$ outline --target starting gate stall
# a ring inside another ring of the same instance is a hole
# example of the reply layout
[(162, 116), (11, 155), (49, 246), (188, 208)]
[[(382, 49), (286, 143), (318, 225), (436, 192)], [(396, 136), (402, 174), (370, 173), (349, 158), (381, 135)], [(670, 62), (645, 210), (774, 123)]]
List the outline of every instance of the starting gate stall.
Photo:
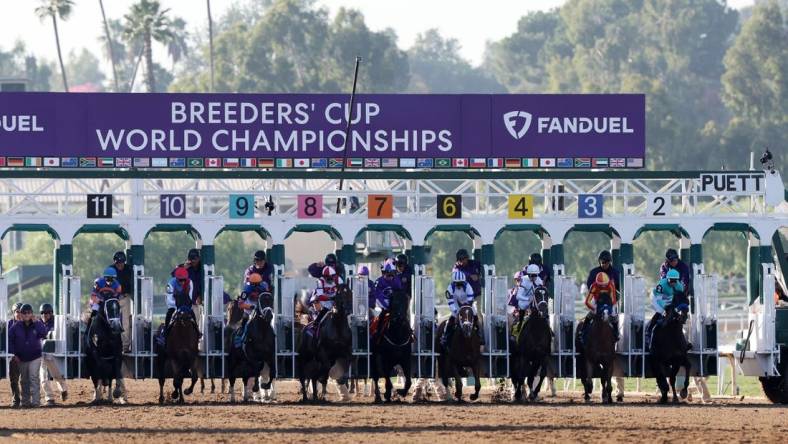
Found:
[(761, 297), (757, 298), (749, 308), (748, 319), (748, 329), (745, 333), (746, 342), (742, 346), (736, 357), (745, 375), (754, 375), (766, 377), (780, 376), (777, 365), (780, 360), (780, 352), (776, 339), (776, 310), (774, 297), (775, 285), (774, 267), (770, 264), (763, 264), (763, 271), (765, 277)]
[(206, 280), (206, 293), (207, 299), (204, 304), (204, 308), (201, 323), (201, 329), (203, 334), (199, 352), (204, 359), (204, 368), (205, 376), (209, 378), (224, 378), (225, 372), (225, 345), (224, 334), (225, 330), (224, 291), (224, 282), (222, 276), (211, 275)]
[(132, 310), (134, 314), (132, 324), (131, 360), (133, 371), (134, 379), (143, 379), (153, 377), (153, 371), (155, 351), (153, 344), (155, 332), (153, 326), (153, 278), (140, 275), (135, 276), (135, 296), (132, 303)]
[(551, 316), (551, 327), (554, 333), (553, 354), (555, 362), (553, 367), (557, 373), (555, 377), (575, 377), (575, 358), (576, 354), (575, 343), (576, 315), (576, 303), (579, 299), (579, 288), (574, 278), (564, 275), (564, 266), (554, 266), (555, 284), (555, 294)]
[(297, 354), (296, 319), (294, 300), (299, 296), (300, 290), (295, 279), (283, 276), (281, 267), (276, 266), (274, 271), (277, 281), (275, 288), (275, 294), (274, 326), (276, 337), (277, 378), (296, 378), (295, 360)]
[(59, 312), (55, 316), (55, 348), (54, 357), (60, 368), (61, 372), (65, 378), (82, 378), (82, 345), (85, 326), (81, 318), (81, 285), (80, 278), (72, 275), (65, 275), (61, 281), (61, 292)]
[(622, 333), (617, 344), (617, 352), (623, 359), (622, 369), (625, 377), (646, 377), (646, 356), (644, 344), (645, 340), (645, 310), (648, 299), (648, 290), (644, 277), (635, 275), (625, 275), (623, 282), (623, 313), (619, 313), (619, 327)]
[(424, 266), (417, 266), (416, 276), (414, 278), (414, 284), (412, 311), (412, 320), (416, 338), (414, 354), (415, 363), (413, 367), (416, 378), (431, 378), (435, 376), (437, 352), (435, 348), (435, 336), (437, 328), (437, 313), (435, 303), (435, 285), (432, 277), (424, 275)]
[(352, 335), (352, 353), (354, 357), (353, 364), (351, 368), (351, 377), (369, 377), (370, 373), (370, 352), (369, 342), (370, 334), (369, 330), (370, 326), (370, 311), (368, 307), (369, 285), (368, 287), (367, 276), (360, 276), (358, 277), (348, 277), (351, 279), (352, 301), (352, 312), (350, 316), (350, 324)]
[(9, 311), (8, 302), (7, 282), (4, 277), (0, 277), (0, 358), (2, 358), (2, 363), (0, 366), (0, 378), (4, 378), (7, 377), (8, 373), (9, 360), (11, 356), (8, 352), (8, 330), (7, 332)]
[(697, 273), (693, 282), (694, 292), (694, 302), (690, 321), (690, 329), (688, 337), (693, 347), (689, 352), (694, 375), (699, 376), (707, 376), (717, 374), (717, 319), (718, 297), (718, 276), (704, 274), (702, 267), (693, 267)]
[(509, 377), (509, 360), (510, 356), (509, 343), (509, 336), (510, 332), (509, 317), (507, 310), (509, 293), (508, 279), (504, 277), (486, 276), (484, 290), (484, 323), (487, 346), (485, 352), (487, 356), (488, 377)]

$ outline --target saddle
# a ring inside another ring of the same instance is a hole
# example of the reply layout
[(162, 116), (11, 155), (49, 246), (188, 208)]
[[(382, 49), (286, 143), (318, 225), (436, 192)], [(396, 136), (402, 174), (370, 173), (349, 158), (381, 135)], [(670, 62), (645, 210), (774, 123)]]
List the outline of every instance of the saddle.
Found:
[(390, 322), (390, 313), (385, 313), (384, 315), (375, 317), (370, 325), (370, 333), (373, 337), (378, 331), (378, 328), (380, 328), (382, 333), (387, 330)]

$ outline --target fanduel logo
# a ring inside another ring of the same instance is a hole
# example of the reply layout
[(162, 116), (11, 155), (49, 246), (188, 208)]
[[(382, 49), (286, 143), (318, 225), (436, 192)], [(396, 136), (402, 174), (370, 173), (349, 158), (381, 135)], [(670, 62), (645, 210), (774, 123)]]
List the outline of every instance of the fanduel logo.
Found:
[[(506, 129), (513, 138), (520, 139), (526, 134), (530, 126), (532, 118), (531, 114), (524, 111), (511, 111), (504, 114), (503, 117)], [(518, 118), (524, 119), (522, 127), (518, 130), (516, 128)]]

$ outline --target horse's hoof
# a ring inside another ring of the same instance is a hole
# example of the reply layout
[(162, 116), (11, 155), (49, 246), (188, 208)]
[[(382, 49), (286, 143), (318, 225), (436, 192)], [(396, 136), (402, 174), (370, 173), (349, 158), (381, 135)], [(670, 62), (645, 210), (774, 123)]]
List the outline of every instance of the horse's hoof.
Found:
[(164, 403), (164, 397), (162, 396), (160, 396), (158, 401), (160, 405), (163, 405)]
[(460, 398), (456, 398), (455, 401), (456, 404), (465, 404), (466, 402), (461, 396)]
[(123, 394), (122, 390), (120, 388), (116, 387), (113, 391), (113, 397), (116, 398), (121, 398), (121, 397)]
[(192, 395), (193, 391), (191, 388), (186, 388), (184, 391), (184, 395), (186, 395), (188, 396)]
[(374, 403), (377, 404), (382, 404), (383, 402), (382, 398), (378, 397), (377, 396), (374, 400)]
[(666, 404), (668, 403), (668, 399), (667, 396), (660, 397), (659, 404)]
[(384, 404), (391, 404), (392, 402), (391, 398), (389, 397), (390, 398), (385, 398)]
[(688, 391), (686, 388), (682, 388), (684, 389), (681, 389), (680, 394), (681, 399), (687, 399), (688, 397)]
[(475, 393), (473, 395), (472, 393), (469, 397), (471, 401), (477, 401), (479, 399), (479, 395)]
[(588, 394), (584, 395), (584, 400), (586, 403), (590, 403), (591, 402), (591, 398)]
[(622, 395), (617, 395), (616, 400), (616, 402), (621, 403), (623, 402), (624, 398), (624, 396)]
[(679, 402), (679, 398), (677, 396), (673, 396), (672, 401), (674, 404), (678, 404)]
[(171, 398), (174, 400), (178, 399), (179, 397), (179, 392), (176, 390), (174, 390), (171, 394)]
[(408, 391), (404, 389), (397, 389), (396, 392), (399, 397), (404, 398), (407, 396)]

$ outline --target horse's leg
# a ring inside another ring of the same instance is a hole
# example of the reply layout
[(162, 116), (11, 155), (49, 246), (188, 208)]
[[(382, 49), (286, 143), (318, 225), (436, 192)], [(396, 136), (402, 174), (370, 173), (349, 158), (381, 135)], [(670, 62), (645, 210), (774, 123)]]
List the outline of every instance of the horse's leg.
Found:
[(602, 395), (603, 403), (612, 404), (612, 376), (611, 378), (612, 370), (612, 363), (602, 364), (602, 376), (601, 380), (602, 390)]
[(375, 396), (374, 402), (377, 403), (382, 403), (382, 399), (379, 386), (379, 381), (377, 377), (372, 377), (372, 382), (374, 390), (374, 398)]
[(688, 358), (685, 356), (682, 361), (681, 366), (685, 367), (685, 378), (684, 385), (680, 392), (680, 396), (683, 400), (687, 398), (689, 382), (690, 374), (690, 370), (691, 364)]
[(230, 401), (231, 403), (235, 403), (236, 402), (235, 397), (235, 393), (234, 386), (236, 378), (232, 372), (231, 374), (228, 378), (228, 385), (230, 397)]
[(452, 366), (453, 375), (455, 383), (455, 399), (458, 403), (463, 401), (462, 393), (463, 387), (461, 376), (461, 369), (458, 365), (454, 364)]
[(386, 403), (390, 403), (393, 389), (393, 385), (391, 381), (391, 378), (389, 373), (385, 373), (383, 376), (385, 384), (385, 389), (384, 398)]
[(410, 356), (404, 356), (400, 365), (401, 365), (404, 375), (405, 381), (404, 385), (402, 389), (397, 389), (397, 393), (399, 397), (404, 399), (409, 391), (412, 384), (411, 371), (411, 361)]
[(256, 378), (253, 376), (245, 376), (243, 380), (244, 384), (243, 399), (244, 402), (248, 402), (252, 396), (254, 392), (254, 387), (256, 383)]
[(655, 365), (657, 371), (655, 375), (657, 382), (661, 395), (659, 402), (663, 404), (667, 403), (669, 386), (667, 381), (666, 370), (662, 364), (657, 364)]
[(470, 395), (470, 400), (475, 401), (479, 398), (479, 394), (481, 389), (481, 365), (478, 360), (472, 368), (473, 375), (474, 379), (474, 393)]
[(317, 377), (313, 377), (312, 379), (311, 377), (312, 394), (312, 398), (313, 402), (318, 402)]
[(547, 372), (547, 358), (545, 357), (540, 364), (539, 369), (538, 367), (539, 373), (539, 380), (536, 385), (536, 386), (532, 388), (530, 399), (535, 402), (538, 398), (539, 393)]
[(159, 379), (158, 377), (160, 389), (159, 401), (159, 405), (164, 403), (164, 395), (163, 388), (165, 383), (165, 379), (163, 376), (163, 372), (160, 372)]
[(681, 367), (680, 365), (672, 365), (670, 369), (670, 377), (669, 381), (672, 392), (673, 397), (672, 398), (673, 403), (678, 403), (679, 401), (678, 395), (676, 391), (676, 377)]
[(101, 402), (102, 398), (102, 396), (101, 392), (99, 388), (100, 387), (100, 383), (98, 379), (94, 377), (92, 377), (92, 379), (94, 387), (94, 394), (93, 398), (92, 403), (96, 404)]
[(594, 365), (587, 359), (585, 359), (585, 370), (586, 372), (585, 377), (582, 382), (584, 387), (584, 400), (589, 403), (591, 399), (590, 396), (593, 391), (593, 375)]
[[(191, 383), (190, 385), (184, 392), (185, 395), (191, 395), (196, 384), (198, 379), (197, 374), (197, 370), (196, 368), (192, 368), (190, 372), (191, 376)], [(204, 388), (204, 381), (202, 384), (203, 390)], [(201, 393), (205, 392), (201, 389)]]

